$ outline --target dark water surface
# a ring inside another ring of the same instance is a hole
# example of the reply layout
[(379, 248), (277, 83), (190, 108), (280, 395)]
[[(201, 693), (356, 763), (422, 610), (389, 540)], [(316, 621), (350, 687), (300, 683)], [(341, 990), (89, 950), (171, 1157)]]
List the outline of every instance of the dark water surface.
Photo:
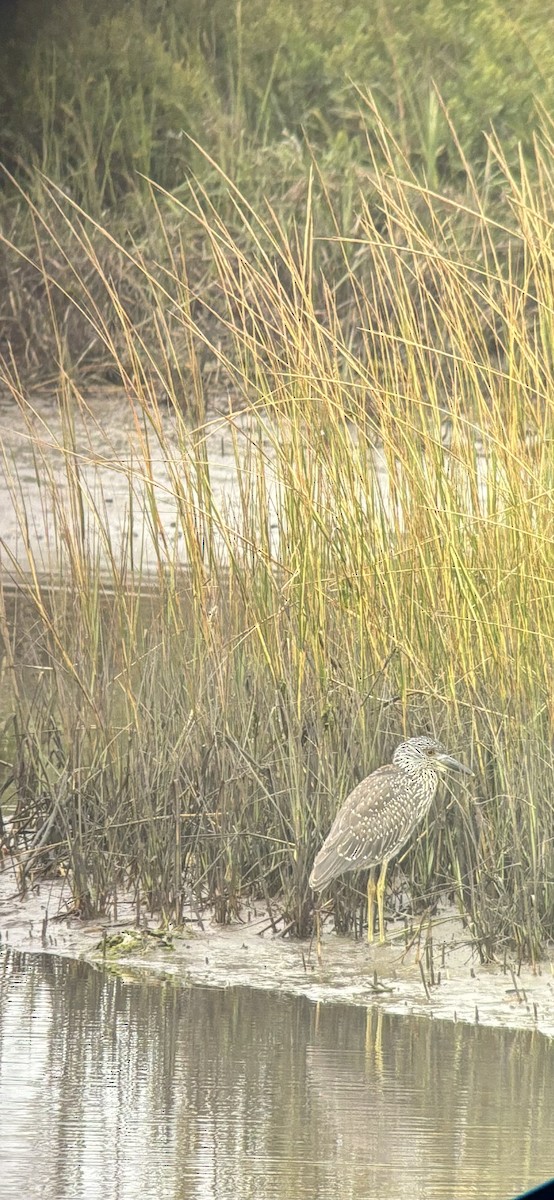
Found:
[(543, 1035), (397, 1016), (343, 1005), (317, 1006), (306, 1000), (243, 989), (190, 988), (150, 978), (125, 980), (80, 962), (2, 951), (0, 963), (0, 1197), (51, 1200), (130, 1200), (136, 1198), (185, 1200), (412, 1200), (509, 1197), (554, 1173), (554, 1046)]

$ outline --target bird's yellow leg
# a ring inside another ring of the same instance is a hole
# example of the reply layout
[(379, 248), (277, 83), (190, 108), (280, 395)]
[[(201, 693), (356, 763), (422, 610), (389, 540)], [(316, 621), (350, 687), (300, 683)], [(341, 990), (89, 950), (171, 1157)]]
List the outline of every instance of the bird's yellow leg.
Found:
[(384, 898), (387, 868), (388, 864), (385, 859), (382, 864), (376, 890), (378, 910), (379, 938), (380, 943), (385, 943), (384, 906)]
[(368, 942), (372, 943), (374, 939), (374, 905), (375, 901), (376, 887), (373, 868), (369, 870), (367, 889), (367, 903), (368, 907), (367, 911), (368, 919)]

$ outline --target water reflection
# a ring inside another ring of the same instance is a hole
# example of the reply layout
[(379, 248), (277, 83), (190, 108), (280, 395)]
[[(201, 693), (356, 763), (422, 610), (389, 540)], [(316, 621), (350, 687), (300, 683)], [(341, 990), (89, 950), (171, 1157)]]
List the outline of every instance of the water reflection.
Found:
[(315, 1006), (305, 1000), (240, 989), (185, 988), (170, 981), (124, 981), (77, 962), (5, 952), (0, 971), (0, 1127), (2, 1131), (1, 1197), (40, 1197), (44, 1200), (167, 1198), (174, 1200), (337, 1200), (397, 1200), (401, 1198), (510, 1197), (554, 1172), (554, 1049), (541, 1035), (394, 1017), (347, 1006)]

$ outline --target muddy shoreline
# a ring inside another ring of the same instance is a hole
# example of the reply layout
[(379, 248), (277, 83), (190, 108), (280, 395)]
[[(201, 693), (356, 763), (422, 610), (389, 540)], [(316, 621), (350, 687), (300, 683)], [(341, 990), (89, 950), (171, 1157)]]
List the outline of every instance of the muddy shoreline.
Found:
[[(0, 944), (25, 952), (51, 954), (81, 959), (129, 977), (149, 973), (154, 977), (178, 980), (184, 986), (199, 984), (220, 987), (240, 986), (305, 997), (319, 1003), (347, 1003), (366, 1007), (377, 1005), (386, 1012), (517, 1029), (532, 1029), (554, 1039), (554, 954), (533, 968), (510, 961), (484, 965), (457, 915), (447, 908), (432, 921), (432, 954), (427, 947), (428, 925), (407, 951), (404, 925), (388, 923), (389, 941), (384, 947), (333, 934), (330, 921), (322, 933), (322, 961), (318, 962), (315, 945), (305, 940), (293, 940), (274, 934), (263, 907), (245, 906), (242, 920), (225, 927), (217, 925), (209, 912), (200, 918), (191, 913), (182, 930), (170, 930), (163, 940), (156, 936), (157, 921), (148, 922), (146, 929), (137, 935), (132, 905), (121, 905), (117, 923), (105, 918), (85, 921), (68, 914), (69, 890), (62, 880), (41, 883), (22, 900), (17, 894), (13, 871), (8, 866), (0, 875)], [(123, 944), (115, 944), (124, 933)]]

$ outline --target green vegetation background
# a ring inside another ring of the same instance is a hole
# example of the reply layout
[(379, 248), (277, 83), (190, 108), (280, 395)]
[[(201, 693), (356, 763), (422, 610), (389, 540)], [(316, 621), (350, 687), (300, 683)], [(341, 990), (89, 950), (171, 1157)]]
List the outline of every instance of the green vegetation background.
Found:
[(208, 170), (183, 133), (197, 140), (247, 190), (262, 191), (275, 200), (287, 192), (305, 166), (304, 137), (318, 150), (319, 161), (344, 174), (344, 168), (368, 159), (366, 121), (361, 118), (358, 88), (372, 93), (383, 117), (414, 166), (420, 165), (430, 183), (448, 179), (460, 169), (433, 88), (441, 94), (466, 154), (474, 167), (486, 163), (485, 131), (493, 124), (508, 160), (516, 161), (518, 142), (529, 145), (538, 102), (551, 111), (554, 97), (554, 11), (539, 0), (388, 0), (346, 4), (341, 0), (237, 0), (97, 0), (93, 5), (84, 0), (24, 0), (5, 14), (0, 62), (3, 158), (17, 172), (35, 163), (89, 209), (102, 210), (141, 188), (140, 172), (171, 189), (182, 187), (190, 168)]

